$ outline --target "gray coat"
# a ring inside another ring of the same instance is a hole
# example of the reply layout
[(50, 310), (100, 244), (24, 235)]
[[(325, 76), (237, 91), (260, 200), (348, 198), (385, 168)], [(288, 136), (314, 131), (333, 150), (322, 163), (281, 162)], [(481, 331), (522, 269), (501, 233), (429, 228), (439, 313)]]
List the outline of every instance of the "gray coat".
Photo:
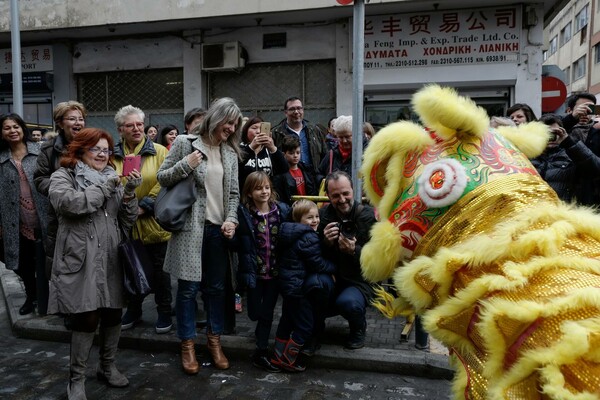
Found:
[[(194, 150), (199, 150), (205, 158), (208, 151), (207, 147), (199, 137), (193, 141), (188, 140), (188, 135), (179, 135), (173, 144), (164, 162), (158, 171), (157, 178), (161, 186), (170, 187), (189, 175), (193, 174), (198, 192), (198, 198), (189, 211), (186, 223), (181, 231), (173, 233), (168, 245), (163, 269), (177, 279), (200, 282), (202, 277), (202, 249), (204, 226), (206, 215), (206, 192), (204, 179), (206, 172), (206, 161), (202, 161), (196, 169), (191, 169), (185, 157)], [(238, 223), (237, 216), (237, 209), (239, 202), (238, 171), (238, 157), (234, 150), (228, 145), (222, 144), (220, 148), (224, 172), (223, 184), (224, 192), (224, 208), (227, 221)]]
[[(18, 269), (19, 263), (19, 233), (20, 217), (19, 208), (20, 180), (18, 172), (12, 161), (11, 154), (9, 149), (5, 149), (0, 152), (0, 191), (2, 194), (0, 197), (0, 228), (2, 232), (2, 239), (4, 242), (6, 268), (12, 270)], [(33, 179), (33, 175), (37, 165), (37, 158), (40, 152), (40, 147), (38, 143), (28, 142), (27, 147), (28, 154), (22, 160), (22, 165), (30, 186), (40, 225), (43, 241), (46, 233), (48, 200), (38, 192), (34, 186)]]
[(123, 189), (120, 185), (114, 193), (110, 193), (104, 185), (92, 185), (83, 190), (77, 187), (72, 169), (61, 168), (51, 175), (49, 193), (50, 201), (58, 217), (58, 227), (49, 294), (48, 313), (78, 313), (92, 311), (102, 308), (120, 308), (124, 307), (123, 290), (123, 271), (120, 262), (117, 247), (121, 239), (119, 224), (126, 230), (130, 229), (137, 217), (138, 203), (136, 197), (126, 204), (122, 202)]

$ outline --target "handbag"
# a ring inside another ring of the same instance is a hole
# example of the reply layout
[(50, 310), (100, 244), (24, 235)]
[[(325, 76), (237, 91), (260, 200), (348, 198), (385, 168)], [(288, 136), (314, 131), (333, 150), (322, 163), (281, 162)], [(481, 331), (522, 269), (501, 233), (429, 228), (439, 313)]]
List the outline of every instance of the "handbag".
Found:
[(169, 188), (161, 187), (154, 204), (154, 211), (155, 219), (160, 226), (165, 230), (171, 232), (176, 232), (181, 230), (185, 224), (187, 217), (187, 210), (193, 205), (197, 198), (197, 191), (194, 179), (192, 173), (188, 176)]
[(152, 292), (153, 284), (153, 264), (147, 251), (140, 239), (132, 239), (127, 233), (123, 231), (123, 239), (118, 246), (118, 250), (120, 255), (124, 272), (124, 287), (127, 292), (132, 295), (139, 295), (144, 296)]

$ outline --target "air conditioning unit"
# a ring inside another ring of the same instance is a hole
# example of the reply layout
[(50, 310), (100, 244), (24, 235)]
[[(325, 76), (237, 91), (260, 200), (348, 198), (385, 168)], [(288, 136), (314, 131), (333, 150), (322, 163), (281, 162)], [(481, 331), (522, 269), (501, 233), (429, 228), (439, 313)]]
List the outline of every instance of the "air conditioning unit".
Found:
[(213, 44), (202, 44), (202, 69), (206, 71), (216, 71), (239, 70), (245, 66), (246, 60), (244, 56), (245, 51), (238, 41), (234, 41), (230, 42)]

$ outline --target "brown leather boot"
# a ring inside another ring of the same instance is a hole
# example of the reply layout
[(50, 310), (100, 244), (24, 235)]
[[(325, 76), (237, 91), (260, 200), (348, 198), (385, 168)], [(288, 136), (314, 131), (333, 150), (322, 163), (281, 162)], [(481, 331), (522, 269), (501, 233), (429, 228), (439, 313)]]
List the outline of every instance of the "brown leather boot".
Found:
[(211, 333), (207, 333), (207, 348), (213, 359), (214, 364), (217, 369), (225, 370), (230, 367), (229, 363), (222, 350), (220, 342), (220, 335), (213, 334)]
[(193, 339), (189, 339), (181, 341), (181, 357), (182, 365), (184, 372), (188, 374), (193, 375), (198, 373), (200, 368), (196, 358), (194, 343)]

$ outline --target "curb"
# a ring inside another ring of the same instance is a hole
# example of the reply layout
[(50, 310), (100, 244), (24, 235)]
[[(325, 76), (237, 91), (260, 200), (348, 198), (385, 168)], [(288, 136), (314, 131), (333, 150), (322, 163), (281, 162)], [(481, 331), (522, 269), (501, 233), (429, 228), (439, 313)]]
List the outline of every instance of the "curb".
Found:
[[(310, 366), (317, 368), (366, 371), (384, 373), (393, 373), (401, 375), (451, 380), (454, 372), (449, 363), (448, 357), (444, 355), (424, 352), (418, 350), (408, 351), (365, 347), (357, 350), (345, 350), (339, 346), (324, 343), (317, 354), (310, 358)], [(17, 278), (8, 276), (12, 271), (3, 269), (0, 275), (0, 280), (13, 332), (16, 336), (29, 339), (69, 343), (71, 334), (63, 325), (63, 320), (56, 316), (22, 316), (18, 314), (19, 304), (25, 299)], [(137, 328), (121, 332), (119, 347), (147, 351), (171, 351), (179, 354), (180, 342), (174, 332), (158, 335), (152, 327), (135, 327)], [(254, 350), (255, 346), (253, 338), (231, 335), (223, 335), (220, 342), (229, 359), (247, 361)], [(197, 345), (201, 346), (199, 358), (205, 353), (203, 348), (207, 341), (202, 335), (198, 335)]]

